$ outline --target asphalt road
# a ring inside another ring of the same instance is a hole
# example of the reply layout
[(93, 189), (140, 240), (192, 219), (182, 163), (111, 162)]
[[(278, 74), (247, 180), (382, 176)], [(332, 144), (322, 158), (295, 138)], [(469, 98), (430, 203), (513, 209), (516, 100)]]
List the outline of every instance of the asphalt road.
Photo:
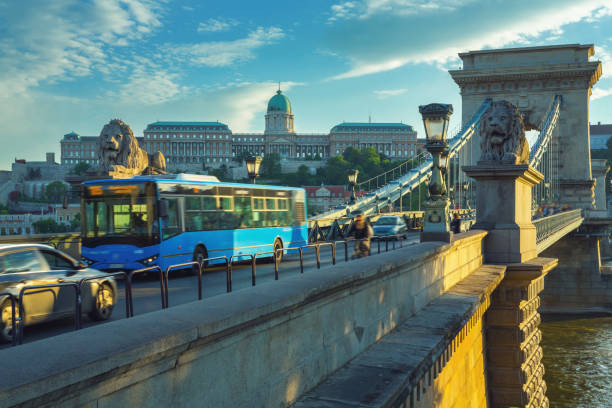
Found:
[[(161, 309), (161, 295), (159, 279), (157, 275), (134, 276), (132, 291), (135, 316)], [(169, 307), (198, 300), (197, 276), (192, 275), (187, 271), (178, 271), (170, 271), (168, 289)], [(74, 323), (72, 318), (67, 318), (24, 328), (23, 343), (36, 341), (74, 330)], [(226, 271), (224, 266), (210, 266), (202, 278), (203, 298), (226, 294)], [(232, 270), (232, 291), (247, 290), (251, 287), (251, 261), (234, 264)], [(120, 280), (116, 300), (116, 305), (110, 319), (104, 322), (91, 321), (85, 314), (82, 320), (83, 329), (98, 324), (103, 324), (110, 321), (126, 318), (125, 284)], [(300, 274), (298, 253), (285, 255), (279, 267), (279, 280)], [(271, 260), (258, 258), (256, 268), (256, 285), (274, 280), (274, 265)], [(313, 247), (304, 251), (304, 273), (317, 269), (315, 251)], [(332, 252), (329, 244), (320, 248), (321, 267), (332, 265)], [(385, 250), (385, 242), (381, 242), (381, 253), (378, 255), (378, 243), (373, 241), (371, 248), (372, 256), (384, 256)], [(345, 262), (344, 244), (337, 247), (336, 264), (340, 264)], [(419, 239), (418, 233), (410, 233), (407, 239), (403, 241), (403, 246), (416, 244)], [(351, 263), (350, 257), (353, 251), (352, 243), (349, 243), (348, 256)], [(10, 347), (10, 344), (1, 344), (0, 348)], [(393, 243), (389, 241), (389, 251), (392, 251)], [(394, 246), (399, 249), (401, 245), (397, 241)]]

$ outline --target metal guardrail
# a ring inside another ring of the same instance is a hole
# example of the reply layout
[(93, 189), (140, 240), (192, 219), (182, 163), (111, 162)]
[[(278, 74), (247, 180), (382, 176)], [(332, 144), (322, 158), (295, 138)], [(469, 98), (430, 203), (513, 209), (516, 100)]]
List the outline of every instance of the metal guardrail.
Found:
[[(348, 249), (349, 243), (357, 241), (353, 238), (338, 241), (317, 243), (295, 248), (279, 248), (274, 251), (235, 255), (229, 258), (223, 256), (203, 259), (201, 263), (194, 261), (169, 266), (164, 272), (158, 265), (127, 272), (116, 272), (82, 279), (78, 282), (61, 282), (54, 284), (26, 286), (20, 289), (19, 297), (7, 292), (1, 292), (0, 296), (6, 296), (11, 302), (11, 322), (13, 329), (12, 335), (13, 339), (12, 346), (23, 344), (24, 312), (22, 301), (23, 297), (28, 291), (41, 290), (47, 290), (60, 287), (73, 287), (75, 291), (74, 330), (80, 330), (82, 326), (82, 289), (85, 282), (123, 276), (125, 280), (126, 318), (134, 317), (133, 290), (132, 280), (134, 276), (140, 274), (148, 272), (158, 272), (160, 283), (161, 308), (166, 310), (169, 306), (169, 275), (171, 271), (193, 267), (197, 267), (198, 289), (198, 299), (202, 301), (202, 275), (210, 261), (223, 260), (226, 268), (226, 289), (228, 293), (232, 291), (232, 265), (235, 259), (248, 256), (251, 260), (252, 276), (252, 287), (257, 283), (255, 279), (257, 256), (270, 255), (273, 259), (275, 270), (275, 280), (279, 279), (279, 255), (285, 252), (295, 251), (299, 253), (300, 273), (304, 273), (303, 257), (305, 249), (311, 248), (315, 250), (317, 268), (321, 269), (321, 247), (331, 246), (331, 259), (332, 265), (336, 265), (336, 248), (338, 244), (343, 244), (345, 248), (345, 261), (349, 260)], [(378, 243), (378, 253), (382, 253), (381, 242), (385, 242), (385, 251), (396, 249), (396, 242), (400, 242), (398, 247), (403, 247), (403, 242), (400, 235), (377, 236)], [(393, 243), (390, 249), (389, 242)]]
[(7, 292), (0, 293), (0, 297), (7, 296), (11, 303), (11, 312), (12, 342), (12, 346), (17, 346), (17, 330), (18, 332), (17, 323), (17, 319), (15, 311), (16, 311), (17, 300), (15, 296), (11, 293)]
[(536, 243), (540, 243), (573, 222), (583, 217), (581, 209), (572, 210), (563, 212), (549, 216), (533, 220), (533, 223), (536, 228)]

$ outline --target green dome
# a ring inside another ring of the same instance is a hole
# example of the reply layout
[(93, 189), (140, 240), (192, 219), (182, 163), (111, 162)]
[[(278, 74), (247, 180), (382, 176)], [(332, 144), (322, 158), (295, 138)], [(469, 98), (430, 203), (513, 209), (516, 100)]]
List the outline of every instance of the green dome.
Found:
[(286, 112), (291, 114), (291, 105), (289, 100), (286, 96), (282, 95), (281, 90), (278, 90), (276, 94), (269, 101), (267, 110), (268, 112), (275, 111), (279, 111)]

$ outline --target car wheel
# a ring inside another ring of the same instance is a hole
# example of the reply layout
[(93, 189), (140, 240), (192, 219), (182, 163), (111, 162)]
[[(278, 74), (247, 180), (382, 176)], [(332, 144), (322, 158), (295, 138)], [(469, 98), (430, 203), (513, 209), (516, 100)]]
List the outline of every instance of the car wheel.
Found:
[[(12, 315), (12, 306), (11, 302), (7, 298), (0, 307), (0, 342), (11, 342), (13, 334)], [(15, 318), (17, 319), (19, 316), (19, 311), (17, 303), (15, 305)]]
[(279, 251), (277, 255), (277, 250), (283, 248), (282, 242), (280, 239), (276, 239), (273, 245), (274, 254), (273, 256), (273, 260), (275, 255), (276, 259), (276, 260), (279, 264), (282, 260), (283, 256), (283, 251)]
[(109, 319), (112, 313), (113, 308), (115, 304), (115, 294), (111, 286), (107, 283), (103, 283), (98, 286), (98, 290), (95, 297), (92, 311), (90, 312), (89, 316), (94, 320), (100, 321)]
[[(208, 256), (206, 248), (201, 245), (199, 245), (194, 249), (193, 260), (194, 262), (198, 262), (204, 269), (208, 264), (208, 261), (203, 261), (208, 258)], [(198, 275), (198, 269), (195, 265), (192, 269), (192, 274), (194, 275)]]

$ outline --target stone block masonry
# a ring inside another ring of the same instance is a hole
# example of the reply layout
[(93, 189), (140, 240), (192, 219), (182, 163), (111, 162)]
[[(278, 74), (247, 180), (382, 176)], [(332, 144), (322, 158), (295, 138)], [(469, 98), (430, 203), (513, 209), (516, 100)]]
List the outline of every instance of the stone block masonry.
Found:
[(535, 258), (525, 263), (508, 265), (505, 278), (492, 295), (492, 304), (485, 317), (487, 353), (487, 366), (490, 406), (497, 407), (519, 406), (524, 407), (548, 407), (548, 400), (545, 395), (546, 385), (543, 379), (544, 369), (542, 362), (542, 350), (539, 344), (542, 335), (538, 328), (541, 320), (538, 310), (540, 303), (538, 295), (544, 288), (544, 277), (557, 263), (557, 259), (543, 258)]

